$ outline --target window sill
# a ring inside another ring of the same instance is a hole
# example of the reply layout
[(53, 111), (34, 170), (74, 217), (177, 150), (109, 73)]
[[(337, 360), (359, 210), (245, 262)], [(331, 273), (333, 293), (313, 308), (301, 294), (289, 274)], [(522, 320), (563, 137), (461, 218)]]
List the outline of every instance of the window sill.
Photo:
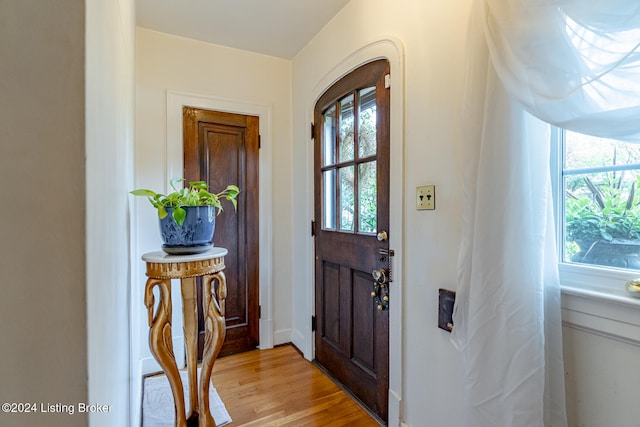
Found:
[(626, 290), (624, 286), (627, 280), (639, 277), (640, 273), (620, 270), (613, 270), (594, 267), (577, 265), (561, 264), (559, 268), (562, 297), (562, 317), (564, 325), (640, 346), (640, 298), (633, 297)]

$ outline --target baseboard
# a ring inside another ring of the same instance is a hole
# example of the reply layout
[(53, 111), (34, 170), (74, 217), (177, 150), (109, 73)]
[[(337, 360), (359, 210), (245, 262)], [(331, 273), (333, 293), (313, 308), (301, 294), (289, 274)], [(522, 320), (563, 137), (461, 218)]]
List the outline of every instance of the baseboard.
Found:
[(140, 426), (142, 422), (142, 413), (143, 383), (142, 364), (139, 360), (138, 363), (133, 363), (132, 366), (134, 366), (132, 374), (132, 379), (130, 383), (130, 394), (131, 398), (130, 407), (130, 419), (129, 421), (131, 426)]
[(162, 371), (162, 369), (155, 359), (152, 357), (147, 357), (140, 360), (140, 373), (142, 376), (150, 374), (154, 374)]
[(388, 399), (388, 427), (408, 427), (405, 423), (400, 421), (400, 411), (401, 399), (400, 395), (393, 390), (389, 388)]
[(291, 341), (303, 354), (306, 359), (310, 361), (313, 360), (313, 356), (312, 349), (304, 334), (298, 329), (293, 329), (291, 337)]
[(281, 329), (283, 330), (274, 331), (273, 338), (273, 346), (276, 346), (292, 342), (292, 330), (290, 329)]
[(273, 348), (274, 344), (273, 328), (272, 321), (267, 319), (260, 319), (260, 342), (259, 349), (268, 349)]

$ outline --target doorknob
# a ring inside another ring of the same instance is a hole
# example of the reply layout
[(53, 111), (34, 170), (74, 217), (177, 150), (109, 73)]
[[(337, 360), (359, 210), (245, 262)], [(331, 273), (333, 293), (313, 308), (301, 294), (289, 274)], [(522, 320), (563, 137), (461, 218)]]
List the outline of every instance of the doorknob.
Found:
[(387, 241), (388, 239), (388, 235), (386, 231), (382, 231), (378, 233), (377, 234), (377, 240), (381, 242)]

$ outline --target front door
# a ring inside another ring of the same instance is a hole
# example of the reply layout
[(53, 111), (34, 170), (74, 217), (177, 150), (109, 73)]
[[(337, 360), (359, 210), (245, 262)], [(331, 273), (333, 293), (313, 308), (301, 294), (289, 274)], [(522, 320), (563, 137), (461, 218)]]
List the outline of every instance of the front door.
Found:
[(347, 75), (326, 91), (317, 102), (314, 113), (315, 274), (315, 313), (316, 317), (315, 354), (317, 362), (339, 381), (383, 421), (387, 421), (389, 372), (388, 306), (394, 302), (388, 300), (389, 255), (387, 235), (389, 224), (389, 102), (390, 98), (388, 84), (389, 66), (387, 60), (379, 60), (365, 65)]
[[(236, 213), (231, 204), (223, 200), (224, 211), (217, 216), (213, 241), (214, 245), (228, 249), (228, 254), (225, 258), (227, 285), (226, 310), (226, 340), (220, 352), (221, 356), (240, 352), (256, 348), (259, 340), (259, 250), (258, 229), (259, 215), (258, 206), (259, 184), (258, 179), (259, 117), (183, 107), (184, 161), (184, 175), (187, 182), (202, 180), (208, 182), (212, 191), (220, 192), (229, 184), (237, 184), (241, 191), (238, 197), (238, 208)], [(202, 312), (199, 310), (199, 354), (201, 355), (204, 339), (204, 323)]]

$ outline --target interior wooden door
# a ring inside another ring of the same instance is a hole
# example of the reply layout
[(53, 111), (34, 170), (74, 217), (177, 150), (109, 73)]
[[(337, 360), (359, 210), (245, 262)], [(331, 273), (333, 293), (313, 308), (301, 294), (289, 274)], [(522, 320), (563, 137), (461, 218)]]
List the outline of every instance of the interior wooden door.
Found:
[(317, 102), (314, 113), (315, 270), (315, 312), (316, 318), (315, 351), (316, 361), (338, 380), (383, 421), (387, 421), (389, 370), (388, 303), (388, 283), (383, 287), (384, 277), (380, 278), (376, 289), (372, 273), (375, 269), (388, 277), (389, 261), (387, 234), (389, 225), (389, 90), (385, 83), (390, 67), (385, 59), (365, 65), (341, 79), (325, 92)]
[[(226, 340), (219, 355), (223, 356), (256, 348), (259, 342), (259, 193), (258, 170), (259, 146), (259, 117), (183, 107), (184, 161), (184, 176), (187, 181), (207, 180), (212, 191), (220, 191), (230, 184), (237, 184), (241, 191), (238, 197), (238, 209), (235, 213), (232, 205), (223, 200), (224, 211), (217, 216), (213, 244), (228, 249), (228, 254), (225, 258), (227, 285), (226, 312)], [(201, 355), (204, 338), (203, 312), (199, 311), (199, 354)]]

